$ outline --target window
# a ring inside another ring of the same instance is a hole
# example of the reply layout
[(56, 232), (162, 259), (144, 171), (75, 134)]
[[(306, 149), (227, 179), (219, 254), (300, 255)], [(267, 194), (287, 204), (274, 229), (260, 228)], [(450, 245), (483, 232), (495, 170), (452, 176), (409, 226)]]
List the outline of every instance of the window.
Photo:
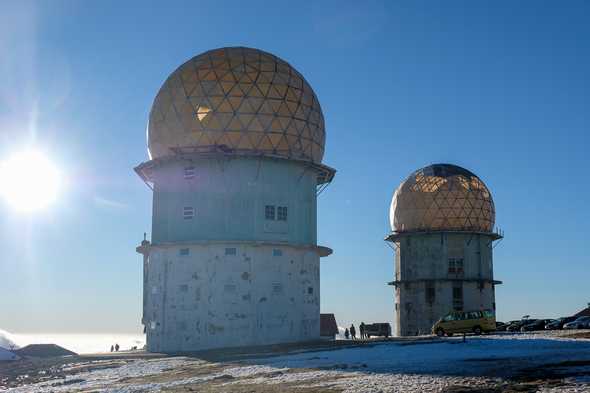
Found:
[(455, 259), (453, 258), (449, 258), (448, 261), (448, 273), (455, 273)]
[(278, 257), (282, 256), (283, 254), (282, 250), (280, 249), (273, 249), (273, 256)]
[(435, 299), (435, 287), (433, 282), (426, 282), (425, 285), (425, 301), (430, 304), (434, 303)]
[(448, 273), (452, 273), (461, 274), (464, 272), (463, 269), (463, 258), (449, 258), (448, 261)]
[(463, 287), (461, 282), (457, 283), (453, 283), (453, 309), (457, 311), (462, 311), (463, 307)]
[(224, 287), (224, 292), (229, 293), (235, 293), (236, 291), (236, 285), (232, 284), (226, 284)]
[(184, 207), (183, 212), (183, 218), (186, 220), (193, 219), (195, 212), (193, 207)]
[(183, 248), (179, 250), (179, 255), (182, 256), (188, 256), (190, 252), (189, 248)]
[(275, 294), (279, 294), (283, 292), (283, 288), (282, 284), (278, 283), (273, 283), (272, 286), (272, 292)]
[(265, 208), (265, 219), (268, 220), (275, 220), (275, 206), (271, 205), (266, 205)]
[(288, 213), (288, 208), (285, 206), (278, 206), (277, 209), (277, 220), (280, 221), (287, 221)]
[(187, 179), (191, 179), (195, 177), (195, 169), (193, 166), (189, 166), (184, 168), (184, 178)]
[(185, 293), (188, 292), (188, 285), (184, 284), (179, 286), (179, 290), (181, 293)]
[(228, 256), (233, 256), (237, 255), (237, 249), (235, 248), (225, 248), (225, 255)]
[(307, 293), (310, 295), (314, 294), (313, 293), (313, 287), (308, 287)]
[(155, 330), (156, 328), (156, 323), (155, 321), (151, 321), (150, 324), (150, 326), (151, 330)]

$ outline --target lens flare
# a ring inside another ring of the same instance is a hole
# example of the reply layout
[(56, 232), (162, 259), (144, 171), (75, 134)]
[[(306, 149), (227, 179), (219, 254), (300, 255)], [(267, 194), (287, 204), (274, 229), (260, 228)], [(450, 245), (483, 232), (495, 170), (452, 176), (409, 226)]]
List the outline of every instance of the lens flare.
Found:
[(35, 151), (25, 151), (13, 155), (5, 161), (0, 163), (0, 195), (10, 206), (19, 211), (29, 212), (44, 208), (53, 203), (56, 199), (58, 194), (60, 183), (60, 177), (59, 172), (53, 163), (45, 156), (39, 152)]

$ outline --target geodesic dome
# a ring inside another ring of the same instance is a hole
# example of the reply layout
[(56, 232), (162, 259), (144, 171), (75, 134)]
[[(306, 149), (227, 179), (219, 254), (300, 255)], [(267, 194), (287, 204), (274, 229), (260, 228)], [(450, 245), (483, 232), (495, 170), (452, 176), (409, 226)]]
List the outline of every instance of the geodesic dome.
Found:
[(485, 232), (492, 232), (495, 220), (495, 212), (494, 203), (490, 192), (484, 183), (473, 173), (463, 168), (448, 164), (435, 164), (418, 170), (409, 176), (395, 191), (390, 208), (390, 223), (392, 231), (398, 232), (450, 230)]
[(166, 80), (156, 96), (150, 114), (148, 128), (148, 146), (151, 159), (172, 155), (179, 150), (204, 150), (220, 147), (225, 151), (234, 151), (249, 154), (268, 154), (320, 163), (324, 152), (325, 136), (324, 119), (319, 102), (311, 87), (300, 73), (282, 59), (261, 50), (241, 47), (232, 47), (211, 50), (194, 57), (175, 70)]

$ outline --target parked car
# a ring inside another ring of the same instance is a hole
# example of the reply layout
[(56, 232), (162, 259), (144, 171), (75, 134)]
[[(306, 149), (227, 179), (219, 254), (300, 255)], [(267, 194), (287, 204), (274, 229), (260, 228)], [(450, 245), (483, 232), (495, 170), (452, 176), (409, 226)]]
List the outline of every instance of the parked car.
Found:
[(516, 332), (521, 330), (520, 329), (520, 328), (525, 325), (531, 323), (535, 321), (534, 319), (521, 319), (523, 320), (512, 321), (508, 327), (507, 326), (506, 331)]
[(391, 327), (389, 323), (371, 323), (373, 324), (369, 324), (365, 325), (365, 332), (368, 338), (371, 338), (371, 336), (382, 336), (387, 338), (387, 337), (391, 336)]
[(506, 331), (508, 324), (503, 322), (497, 321), (496, 322), (496, 331)]
[(563, 326), (567, 323), (574, 321), (578, 318), (575, 317), (561, 317), (546, 325), (545, 328), (547, 330), (556, 330), (563, 329)]
[(582, 316), (584, 317), (580, 317), (573, 321), (568, 323), (564, 324), (563, 328), (566, 329), (581, 329), (590, 327), (590, 316)]
[(440, 337), (446, 335), (451, 336), (457, 333), (473, 333), (477, 335), (482, 333), (495, 331), (496, 327), (495, 314), (489, 310), (485, 310), (481, 311), (452, 312), (441, 318), (432, 326), (432, 333)]
[(547, 324), (552, 322), (554, 320), (550, 319), (538, 319), (533, 322), (526, 324), (521, 327), (521, 332), (531, 331), (544, 330), (546, 325)]

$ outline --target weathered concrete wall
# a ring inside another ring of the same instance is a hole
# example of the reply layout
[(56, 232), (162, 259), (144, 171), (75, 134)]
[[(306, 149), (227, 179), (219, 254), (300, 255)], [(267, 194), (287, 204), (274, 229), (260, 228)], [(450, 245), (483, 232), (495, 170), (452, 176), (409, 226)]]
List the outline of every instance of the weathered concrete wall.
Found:
[(310, 340), (319, 338), (319, 256), (315, 250), (282, 245), (252, 245), (245, 243), (226, 243), (222, 244), (199, 244), (152, 248), (149, 259), (148, 296), (145, 313), (146, 321), (148, 350), (169, 352), (198, 350), (221, 347), (257, 345)]
[[(454, 309), (453, 298), (453, 287), (462, 286), (463, 296), (462, 310), (495, 309), (493, 277), (492, 240), (491, 236), (480, 234), (440, 232), (436, 233), (407, 235), (398, 240), (395, 260), (397, 285), (395, 291), (396, 334), (403, 336), (429, 333), (432, 326), (438, 319)], [(449, 258), (463, 259), (462, 272), (449, 272)], [(434, 289), (434, 296), (429, 296), (426, 291), (429, 286)]]

